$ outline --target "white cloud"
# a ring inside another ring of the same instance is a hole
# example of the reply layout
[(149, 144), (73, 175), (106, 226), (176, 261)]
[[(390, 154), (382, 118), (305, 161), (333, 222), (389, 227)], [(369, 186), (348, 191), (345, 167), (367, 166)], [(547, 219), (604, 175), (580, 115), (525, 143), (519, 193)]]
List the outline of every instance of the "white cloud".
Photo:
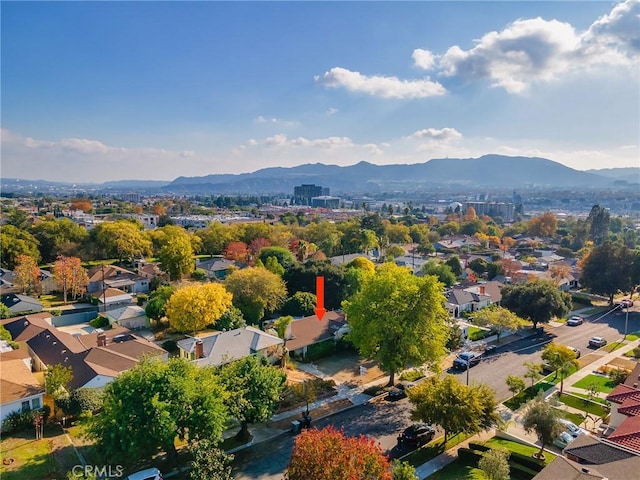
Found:
[(425, 139), (437, 141), (448, 141), (457, 140), (462, 138), (462, 134), (455, 129), (449, 127), (441, 129), (430, 128), (419, 130), (413, 133), (409, 138), (421, 139)]
[[(488, 80), (491, 86), (501, 88), (510, 93), (524, 93), (534, 83), (556, 80), (567, 73), (584, 72), (603, 66), (623, 66), (635, 68), (637, 76), (640, 54), (640, 0), (627, 0), (614, 5), (610, 13), (599, 18), (585, 31), (579, 32), (569, 23), (541, 18), (519, 19), (507, 25), (503, 30), (488, 32), (475, 42), (474, 46), (466, 50), (457, 45), (450, 46), (443, 55), (438, 55), (428, 50), (419, 48), (413, 50), (412, 55), (414, 66), (426, 70), (432, 70), (445, 77), (456, 77), (466, 81)], [(335, 67), (315, 78), (316, 82), (327, 87), (339, 88), (383, 98), (423, 98), (446, 94), (445, 86), (428, 78), (417, 80), (402, 80), (394, 76), (368, 76), (340, 67)]]
[(333, 136), (315, 139), (310, 139), (303, 137), (289, 138), (285, 133), (281, 133), (266, 138), (260, 142), (252, 139), (243, 147), (261, 147), (287, 149), (292, 149), (301, 148), (327, 150), (344, 149), (364, 149), (371, 153), (379, 153), (382, 151), (376, 144), (355, 144), (349, 137), (341, 136)]
[(99, 140), (80, 138), (65, 138), (55, 141), (35, 139), (2, 129), (2, 175), (6, 177), (29, 178), (41, 178), (54, 181), (97, 182), (127, 178), (154, 179), (171, 179), (180, 175), (186, 160), (197, 161), (196, 153), (192, 150), (174, 151), (158, 148), (131, 148), (107, 145)]
[(344, 88), (352, 92), (363, 93), (376, 97), (405, 99), (424, 98), (434, 96), (443, 95), (447, 92), (442, 85), (427, 78), (420, 80), (401, 80), (394, 76), (389, 77), (383, 76), (368, 76), (340, 67), (334, 67), (322, 75), (315, 76), (315, 82), (331, 88)]
[(428, 70), (432, 69), (435, 65), (436, 58), (433, 53), (428, 50), (422, 49), (415, 49), (412, 54), (412, 58), (414, 61), (414, 65), (423, 69)]
[(615, 6), (610, 13), (595, 21), (587, 31), (579, 33), (568, 23), (552, 20), (545, 20), (541, 18), (516, 20), (500, 32), (489, 32), (477, 41), (473, 48), (465, 50), (456, 45), (449, 48), (438, 62), (439, 70), (446, 76), (456, 76), (469, 81), (489, 79), (493, 87), (500, 87), (511, 93), (522, 93), (534, 82), (554, 80), (567, 72), (586, 70), (599, 65), (634, 65), (637, 69), (640, 38), (638, 23), (640, 4), (639, 0), (629, 0)]
[(331, 107), (328, 110), (327, 108), (326, 114), (329, 116), (331, 116), (339, 112), (339, 110), (337, 108)]
[(271, 124), (283, 126), (287, 127), (298, 126), (299, 124), (298, 122), (280, 119), (273, 117), (269, 118), (262, 116), (258, 116), (254, 121), (258, 124)]

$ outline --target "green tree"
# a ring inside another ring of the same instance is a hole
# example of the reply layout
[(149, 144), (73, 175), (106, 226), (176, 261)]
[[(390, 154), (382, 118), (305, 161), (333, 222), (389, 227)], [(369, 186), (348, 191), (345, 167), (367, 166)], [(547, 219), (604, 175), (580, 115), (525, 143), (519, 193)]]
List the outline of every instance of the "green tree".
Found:
[(87, 229), (68, 218), (58, 218), (60, 219), (45, 220), (35, 225), (32, 230), (33, 234), (39, 243), (39, 247), (42, 257), (42, 261), (48, 263), (54, 261), (59, 255), (68, 256), (79, 256), (80, 252), (80, 248), (89, 236)]
[(222, 367), (220, 372), (221, 380), (230, 394), (226, 403), (231, 415), (241, 423), (241, 428), (237, 435), (240, 439), (249, 439), (248, 423), (266, 422), (273, 414), (284, 388), (286, 380), (286, 374), (280, 370), (270, 365), (267, 360), (262, 357), (251, 355)]
[(560, 393), (563, 393), (563, 379), (578, 368), (577, 355), (575, 351), (564, 345), (557, 344), (552, 342), (546, 345), (542, 353), (541, 358), (551, 366), (555, 371), (555, 378), (559, 373), (561, 378)]
[(227, 454), (221, 449), (216, 447), (216, 443), (206, 439), (203, 439), (190, 445), (188, 450), (192, 457), (190, 468), (187, 478), (190, 480), (233, 480), (232, 467), (233, 455)]
[(527, 433), (535, 433), (541, 445), (540, 450), (537, 455), (540, 458), (544, 458), (544, 447), (552, 442), (564, 429), (561, 423), (558, 421), (559, 415), (558, 411), (549, 403), (539, 396), (538, 398), (532, 401), (528, 408), (523, 418), (523, 427)]
[(293, 317), (289, 315), (285, 315), (280, 317), (274, 322), (273, 327), (276, 331), (278, 337), (284, 340), (282, 360), (282, 369), (286, 368), (286, 360), (288, 352), (286, 348), (286, 344), (289, 336), (288, 334), (290, 326), (293, 320)]
[(168, 285), (162, 285), (150, 294), (149, 300), (145, 308), (145, 314), (150, 318), (159, 321), (166, 316), (166, 309), (165, 307), (168, 300), (175, 291), (175, 287)]
[(309, 316), (314, 314), (315, 306), (316, 308), (317, 299), (315, 294), (308, 292), (296, 292), (295, 294), (285, 300), (281, 310), (281, 313), (285, 315), (300, 316)]
[(152, 252), (152, 244), (148, 236), (144, 234), (139, 225), (127, 220), (119, 220), (114, 222), (106, 222), (96, 225), (91, 231), (87, 241), (93, 246), (94, 252), (97, 258), (106, 259), (114, 258), (121, 262), (125, 261), (132, 262), (136, 259), (148, 257)]
[(572, 305), (570, 293), (562, 292), (551, 282), (543, 280), (536, 280), (525, 283), (516, 285), (507, 285), (502, 290), (502, 294), (501, 305), (514, 313), (520, 317), (530, 320), (533, 324), (533, 329), (537, 328), (538, 323), (547, 323), (553, 317), (560, 317), (565, 316), (571, 309)]
[(505, 382), (507, 385), (510, 392), (514, 395), (516, 395), (522, 391), (525, 390), (526, 386), (524, 380), (518, 376), (512, 375), (507, 375)]
[(181, 332), (196, 332), (216, 323), (232, 304), (232, 296), (222, 284), (214, 283), (188, 285), (176, 290), (167, 301), (165, 307), (167, 317), (172, 327)]
[(416, 470), (409, 462), (404, 461), (394, 460), (392, 467), (392, 472), (393, 480), (419, 480)]
[(169, 274), (170, 280), (179, 280), (183, 275), (187, 275), (195, 271), (194, 252), (190, 235), (181, 227), (175, 226), (167, 226), (162, 228), (165, 233), (163, 244), (158, 253), (158, 257), (161, 269)]
[(196, 231), (195, 234), (201, 239), (203, 251), (211, 256), (223, 254), (228, 244), (234, 240), (233, 236), (229, 228), (219, 222), (211, 222), (206, 228)]
[(452, 374), (444, 377), (433, 376), (413, 388), (408, 389), (408, 396), (411, 403), (414, 407), (411, 414), (413, 419), (440, 426), (444, 431), (444, 445), (451, 434), (463, 433), (474, 434), (494, 426), (498, 420), (497, 407), (493, 391), (484, 384), (470, 385), (462, 385)]
[(607, 237), (609, 232), (610, 216), (609, 211), (605, 208), (599, 205), (594, 205), (591, 210), (587, 219), (587, 223), (589, 226), (589, 235), (594, 244), (599, 245), (603, 244)]
[(381, 266), (373, 276), (367, 277), (361, 290), (348, 301), (344, 301), (344, 310), (347, 315), (350, 328), (349, 339), (364, 357), (376, 359), (382, 368), (390, 374), (389, 384), (393, 384), (395, 373), (405, 368), (410, 364), (417, 365), (427, 362), (437, 363), (444, 355), (448, 332), (446, 324), (448, 314), (444, 306), (445, 302), (440, 283), (433, 276), (419, 277), (412, 275), (409, 269), (388, 263)]
[(60, 364), (55, 364), (47, 367), (45, 374), (45, 392), (54, 399), (54, 418), (56, 415), (56, 401), (69, 395), (67, 388), (73, 377), (73, 372), (71, 367)]
[[(5, 305), (1, 303), (0, 304), (0, 319), (10, 318), (12, 314), (9, 308)], [(2, 328), (4, 328), (3, 325)]]
[(460, 259), (457, 255), (453, 255), (447, 259), (445, 263), (451, 270), (456, 277), (457, 277), (461, 276), (463, 272), (462, 267), (460, 260)]
[(482, 458), (478, 461), (478, 468), (483, 471), (485, 477), (489, 480), (510, 480), (510, 469), (508, 461), (508, 453), (499, 450), (491, 449), (484, 453)]
[(593, 248), (579, 264), (581, 274), (579, 282), (593, 293), (609, 296), (609, 304), (612, 305), (614, 296), (620, 291), (629, 292), (640, 282), (637, 270), (633, 267), (639, 263), (640, 254), (621, 244), (607, 241), (603, 244)]
[(519, 317), (515, 314), (505, 308), (496, 305), (481, 309), (472, 314), (471, 317), (473, 323), (480, 326), (488, 327), (497, 333), (497, 343), (499, 343), (501, 335), (508, 330), (514, 331), (527, 324), (527, 321)]
[(184, 359), (174, 358), (165, 363), (155, 359), (144, 359), (141, 363), (122, 374), (104, 388), (103, 412), (88, 419), (87, 435), (96, 442), (96, 450), (112, 463), (129, 463), (133, 460), (150, 458), (161, 450), (167, 453), (170, 466), (175, 463), (177, 453), (175, 445), (176, 438), (189, 443), (205, 439), (215, 444), (220, 441), (227, 416), (224, 402), (227, 395), (212, 367), (199, 368)]
[(422, 266), (421, 271), (426, 275), (433, 275), (437, 277), (439, 281), (447, 287), (451, 287), (456, 281), (456, 277), (449, 266), (439, 261), (435, 260), (428, 261)]
[[(271, 272), (276, 274), (281, 277), (285, 273), (285, 269), (278, 261), (275, 256), (267, 257), (264, 267)], [(262, 264), (261, 260), (258, 260), (257, 264)]]
[(542, 368), (542, 364), (533, 362), (525, 362), (524, 365), (527, 369), (527, 371), (524, 375), (524, 378), (530, 379), (531, 383), (531, 387), (533, 387), (534, 383), (538, 380), (542, 378), (542, 373), (541, 375)]
[(32, 257), (37, 263), (40, 259), (40, 254), (38, 248), (38, 240), (31, 234), (12, 225), (4, 225), (0, 230), (0, 262), (4, 268), (11, 270), (16, 266), (19, 255), (26, 255)]
[(274, 312), (281, 306), (286, 296), (287, 291), (284, 281), (277, 275), (263, 268), (255, 267), (251, 267), (234, 271), (226, 278), (225, 283), (228, 290), (233, 296), (233, 304), (242, 311), (244, 318), (251, 324), (256, 324), (264, 317), (266, 312)]
[(294, 265), (296, 261), (295, 257), (292, 252), (285, 248), (277, 246), (271, 246), (260, 249), (258, 255), (258, 259), (262, 261), (266, 266), (268, 257), (274, 257), (277, 261), (285, 270), (289, 268)]
[(235, 306), (231, 305), (228, 309), (213, 326), (214, 327), (219, 330), (226, 331), (242, 328), (246, 326), (246, 322), (243, 316), (241, 311)]

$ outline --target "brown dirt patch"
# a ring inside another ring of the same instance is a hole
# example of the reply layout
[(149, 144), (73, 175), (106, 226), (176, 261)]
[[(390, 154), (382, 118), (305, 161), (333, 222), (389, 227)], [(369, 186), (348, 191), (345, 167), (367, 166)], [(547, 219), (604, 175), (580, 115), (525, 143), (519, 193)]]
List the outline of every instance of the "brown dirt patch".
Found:
[(621, 357), (618, 357), (607, 363), (607, 365), (616, 368), (620, 368), (628, 370), (633, 370), (638, 363), (633, 360)]
[[(371, 360), (360, 359), (357, 353), (353, 352), (341, 352), (326, 358), (320, 359), (315, 362), (319, 370), (333, 378), (337, 384), (344, 384), (356, 386), (368, 383), (384, 376), (385, 374), (377, 365), (375, 361)], [(361, 371), (361, 366), (365, 369)]]
[(296, 369), (287, 368), (285, 372), (287, 376), (287, 383), (292, 384), (301, 383), (308, 380), (314, 380), (316, 377), (304, 371)]

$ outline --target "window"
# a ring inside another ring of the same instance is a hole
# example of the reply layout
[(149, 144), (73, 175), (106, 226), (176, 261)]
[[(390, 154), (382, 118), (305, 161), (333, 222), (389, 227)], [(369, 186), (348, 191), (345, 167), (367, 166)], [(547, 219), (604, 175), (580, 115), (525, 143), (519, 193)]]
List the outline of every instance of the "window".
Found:
[(23, 401), (21, 405), (21, 407), (22, 413), (30, 411), (30, 402), (28, 401)]
[(41, 407), (40, 398), (36, 398), (31, 400), (31, 406), (33, 410), (39, 409)]

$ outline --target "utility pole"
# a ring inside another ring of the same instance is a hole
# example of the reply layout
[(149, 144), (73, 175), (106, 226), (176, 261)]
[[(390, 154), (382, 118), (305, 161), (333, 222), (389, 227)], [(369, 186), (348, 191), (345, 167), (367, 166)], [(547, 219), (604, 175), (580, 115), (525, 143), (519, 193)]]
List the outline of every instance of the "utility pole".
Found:
[(106, 312), (106, 288), (105, 279), (104, 266), (104, 262), (101, 266), (102, 278), (103, 298), (103, 312)]
[(628, 329), (628, 323), (629, 309), (629, 305), (630, 304), (626, 303), (626, 312), (625, 323), (624, 340), (626, 340)]

